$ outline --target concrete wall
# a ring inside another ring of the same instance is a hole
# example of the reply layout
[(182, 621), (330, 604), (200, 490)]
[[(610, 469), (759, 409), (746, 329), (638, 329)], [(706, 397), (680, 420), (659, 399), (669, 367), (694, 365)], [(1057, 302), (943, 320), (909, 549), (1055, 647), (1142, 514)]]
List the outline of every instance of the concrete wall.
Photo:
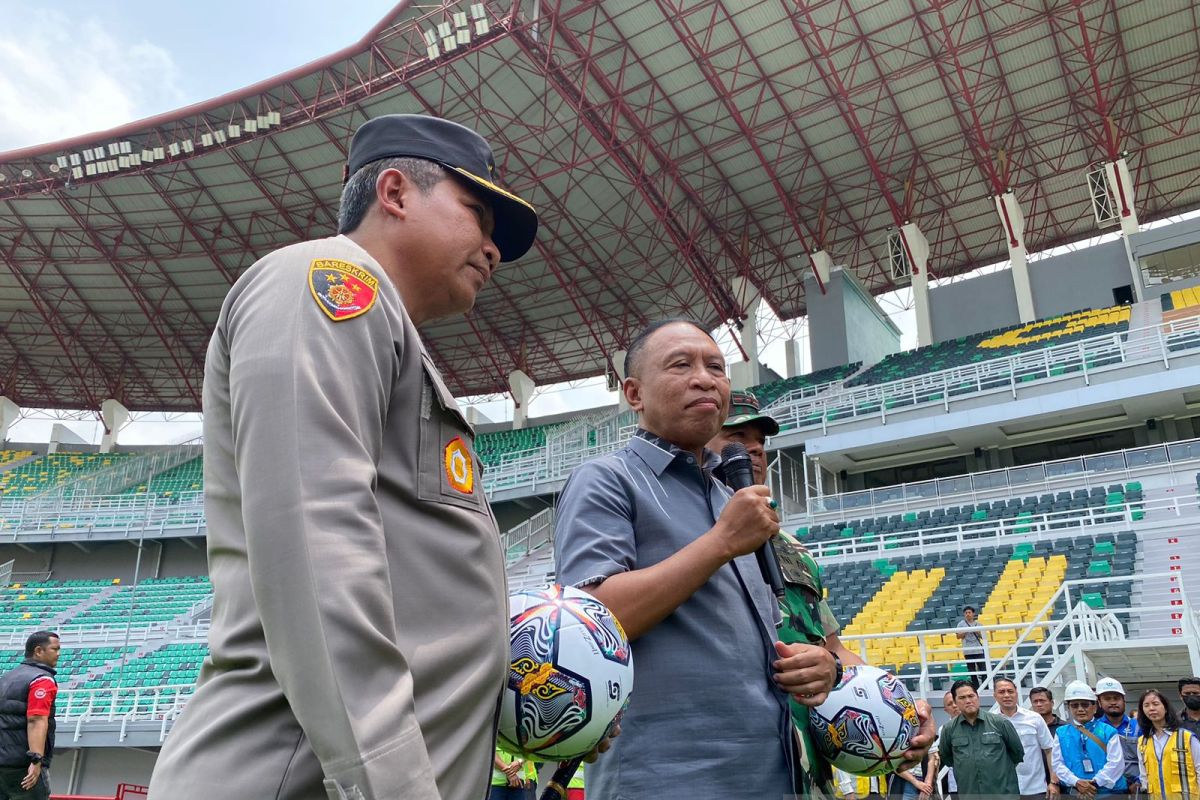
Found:
[(1139, 259), (1146, 256), (1188, 245), (1200, 243), (1200, 218), (1194, 218), (1152, 230), (1139, 232), (1130, 237), (1130, 245), (1135, 257)]
[[(136, 542), (88, 542), (86, 552), (72, 544), (30, 545), (28, 550), (14, 545), (0, 545), (0, 564), (14, 558), (14, 580), (32, 580), (47, 574), (54, 580), (86, 579), (99, 580), (119, 578), (125, 583), (133, 580), (137, 556)], [(139, 574), (141, 578), (204, 575), (208, 573), (207, 559), (203, 540), (196, 540), (197, 548), (181, 540), (146, 540)]]
[[(147, 786), (159, 751), (128, 748), (86, 747), (56, 754), (51, 773), (51, 788), (54, 795), (64, 794), (87, 795), (105, 797), (115, 797), (117, 784), (124, 783)], [(60, 732), (60, 738), (65, 738)]]
[[(1132, 283), (1123, 242), (1115, 241), (1094, 247), (1041, 260), (1030, 264), (1030, 277), (1036, 317), (1042, 319), (1088, 308), (1101, 308), (1113, 305), (1113, 289)], [(936, 287), (930, 290), (930, 299), (934, 341), (941, 342), (996, 328), (1014, 326), (1020, 323), (1011, 271), (1007, 269), (985, 275)]]
[(874, 300), (848, 271), (835, 267), (823, 295), (814, 276), (810, 274), (805, 278), (806, 301), (808, 310), (810, 358), (813, 371), (859, 361), (871, 364), (900, 349), (900, 332)]

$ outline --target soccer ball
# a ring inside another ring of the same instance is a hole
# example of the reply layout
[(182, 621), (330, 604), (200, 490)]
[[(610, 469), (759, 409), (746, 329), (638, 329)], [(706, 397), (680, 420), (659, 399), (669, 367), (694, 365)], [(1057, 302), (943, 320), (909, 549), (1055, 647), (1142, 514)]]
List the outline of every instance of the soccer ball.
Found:
[(629, 643), (618, 621), (603, 603), (581, 590), (555, 585), (542, 589), (522, 592), (509, 597), (511, 663), (502, 698), (498, 733), (502, 745), (509, 750), (542, 760), (567, 760), (588, 754), (599, 744), (627, 705), (633, 685), (633, 666)]
[(864, 665), (845, 666), (843, 677), (822, 705), (809, 711), (809, 727), (815, 749), (829, 762), (843, 771), (858, 775), (869, 776), (893, 772), (904, 761), (903, 754), (919, 731), (920, 722), (914, 700), (898, 678), (878, 668)]

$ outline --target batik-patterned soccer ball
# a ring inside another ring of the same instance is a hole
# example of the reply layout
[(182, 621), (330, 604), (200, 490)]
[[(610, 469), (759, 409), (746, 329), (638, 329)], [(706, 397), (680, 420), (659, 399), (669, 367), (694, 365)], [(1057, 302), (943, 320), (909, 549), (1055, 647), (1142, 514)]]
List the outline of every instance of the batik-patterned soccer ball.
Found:
[(809, 711), (809, 727), (814, 746), (820, 755), (839, 769), (853, 774), (867, 776), (893, 772), (903, 761), (903, 754), (919, 731), (920, 722), (914, 700), (898, 678), (876, 667), (858, 665), (846, 667), (842, 679), (822, 705)]
[(499, 729), (500, 743), (507, 749), (543, 760), (567, 760), (586, 754), (596, 747), (625, 708), (633, 686), (633, 665), (628, 639), (616, 618), (603, 603), (581, 590), (556, 585), (543, 589), (523, 592), (509, 597), (511, 658), (508, 679), (502, 696)]

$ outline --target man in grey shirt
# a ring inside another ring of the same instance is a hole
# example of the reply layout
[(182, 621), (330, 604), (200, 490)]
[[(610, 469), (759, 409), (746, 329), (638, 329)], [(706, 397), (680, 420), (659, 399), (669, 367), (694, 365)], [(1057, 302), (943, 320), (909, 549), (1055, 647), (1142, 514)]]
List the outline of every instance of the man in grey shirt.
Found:
[(986, 672), (985, 644), (983, 632), (976, 620), (976, 609), (972, 606), (966, 606), (963, 610), (963, 619), (956, 628), (956, 636), (961, 640), (963, 653), (969, 672), (969, 678), (976, 690), (983, 680)]
[(589, 800), (655, 800), (659, 798), (776, 800), (793, 795), (799, 767), (787, 701), (789, 693), (806, 705), (819, 705), (833, 685), (836, 669), (833, 655), (820, 646), (777, 642), (778, 604), (762, 578), (753, 552), (779, 529), (779, 520), (767, 486), (752, 486), (733, 493), (710, 474), (720, 459), (704, 447), (727, 417), (730, 391), (723, 354), (708, 333), (692, 322), (675, 320), (649, 326), (627, 349), (625, 396), (640, 418), (640, 430), (623, 450), (582, 465), (572, 474), (559, 501), (555, 551), (560, 582), (585, 588), (608, 605), (632, 639), (637, 678), (620, 737), (608, 755), (588, 770)]

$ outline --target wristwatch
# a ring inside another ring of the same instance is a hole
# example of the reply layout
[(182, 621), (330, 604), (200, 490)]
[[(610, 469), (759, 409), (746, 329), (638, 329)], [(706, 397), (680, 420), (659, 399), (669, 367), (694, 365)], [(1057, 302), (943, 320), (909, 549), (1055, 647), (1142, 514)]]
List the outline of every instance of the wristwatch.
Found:
[(31, 751), (27, 751), (26, 756), (31, 764), (41, 764), (43, 759), (43, 754)]
[(835, 678), (833, 688), (836, 688), (842, 681), (844, 674), (844, 670), (842, 662), (836, 654), (833, 655), (835, 662)]

